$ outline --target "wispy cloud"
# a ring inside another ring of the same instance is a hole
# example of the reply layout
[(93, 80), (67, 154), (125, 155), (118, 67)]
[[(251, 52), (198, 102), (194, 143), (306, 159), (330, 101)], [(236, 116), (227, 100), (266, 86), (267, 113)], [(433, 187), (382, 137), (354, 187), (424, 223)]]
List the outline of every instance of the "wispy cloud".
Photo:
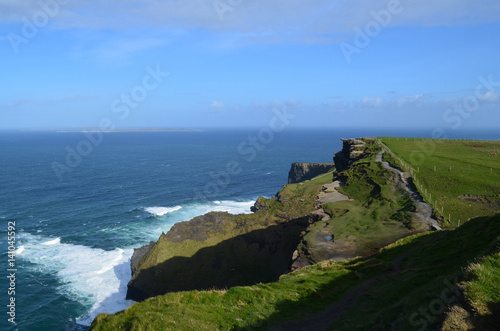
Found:
[(79, 94), (74, 94), (76, 95), (71, 95), (58, 98), (50, 99), (23, 98), (14, 99), (6, 100), (4, 105), (13, 108), (18, 108), (27, 105), (41, 105), (45, 106), (57, 104), (62, 103), (70, 103), (85, 100), (92, 98), (91, 96)]
[(143, 39), (136, 39), (120, 40), (106, 43), (102, 43), (101, 45), (96, 48), (89, 50), (89, 54), (101, 60), (123, 60), (135, 54), (155, 48), (160, 47), (166, 44), (165, 40), (158, 38), (145, 38)]
[(225, 107), (225, 106), (224, 102), (220, 101), (213, 100), (211, 103), (210, 108), (209, 106), (210, 111), (214, 112), (218, 112), (223, 110)]
[(484, 94), (479, 96), (480, 101), (485, 102), (493, 103), (499, 101), (500, 101), (500, 95), (496, 93), (489, 91), (488, 91)]
[[(333, 36), (352, 32), (355, 26), (362, 26), (372, 19), (371, 13), (386, 9), (388, 5), (388, 0), (308, 0), (279, 0), (269, 1), (259, 0), (227, 1), (226, 4), (232, 9), (225, 12), (223, 21), (214, 7), (214, 0), (194, 0), (188, 1), (166, 0), (126, 0), (119, 3), (102, 0), (93, 1), (73, 0), (62, 6), (54, 20), (54, 27), (66, 29), (78, 28), (93, 29), (124, 29), (132, 27), (165, 27), (171, 29), (205, 29), (221, 33), (238, 33), (243, 38), (257, 42), (274, 42), (293, 41), (307, 43), (321, 43), (327, 40), (337, 40)], [(401, 0), (400, 4), (405, 9), (391, 21), (391, 26), (412, 26), (461, 25), (486, 23), (500, 20), (500, 2), (496, 0), (423, 0), (419, 1)], [(40, 2), (36, 0), (7, 0), (0, 2), (0, 23), (23, 23), (23, 17), (29, 18), (35, 13), (43, 9)]]
[(400, 97), (397, 101), (397, 104), (399, 108), (406, 106), (404, 105), (412, 104), (414, 105), (420, 101), (421, 101), (424, 96), (424, 94), (417, 94), (415, 95), (408, 96), (404, 96)]
[(368, 97), (364, 97), (361, 103), (362, 103), (363, 106), (368, 107), (377, 108), (381, 106), (382, 104), (382, 99), (379, 97), (371, 97), (373, 98)]

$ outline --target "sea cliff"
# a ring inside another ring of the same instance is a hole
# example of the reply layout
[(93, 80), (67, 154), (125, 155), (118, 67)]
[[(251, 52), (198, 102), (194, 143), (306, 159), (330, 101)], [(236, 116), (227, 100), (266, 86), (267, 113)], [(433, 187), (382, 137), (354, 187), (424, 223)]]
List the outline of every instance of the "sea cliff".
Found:
[[(303, 182), (285, 185), (273, 199), (259, 198), (252, 209), (253, 214), (233, 215), (226, 213), (210, 213), (186, 222), (177, 223), (156, 242), (136, 250), (131, 262), (132, 278), (128, 285), (127, 298), (138, 301), (169, 292), (221, 288), (275, 281), (283, 274), (328, 259), (342, 259), (371, 254), (381, 247), (399, 238), (429, 229), (425, 224), (416, 223), (411, 204), (404, 208), (400, 206), (407, 201), (404, 191), (395, 194), (400, 184), (396, 176), (383, 169), (375, 160), (375, 156), (380, 150), (371, 139), (343, 139), (343, 150), (334, 156), (340, 167), (334, 172), (331, 164), (294, 164), (290, 172), (292, 178), (307, 178), (313, 174), (320, 175)], [(385, 206), (385, 202), (391, 199), (402, 203)]]
[(293, 163), (290, 170), (288, 180), (288, 184), (293, 184), (302, 182), (306, 180), (309, 180), (315, 177), (324, 173), (328, 172), (334, 168), (334, 163)]
[[(147, 329), (238, 329), (242, 328), (287, 330), (292, 329), (414, 329), (417, 322), (425, 321), (424, 315), (414, 314), (437, 300), (445, 287), (453, 300), (446, 301), (446, 308), (433, 315), (432, 329), (452, 328), (458, 320), (481, 329), (490, 329), (497, 324), (498, 304), (488, 298), (489, 289), (498, 283), (498, 244), (500, 213), (492, 217), (480, 217), (464, 224), (455, 231), (428, 231), (436, 229), (427, 219), (433, 215), (422, 217), (420, 203), (424, 203), (405, 172), (387, 165), (389, 159), (373, 139), (345, 139), (342, 151), (336, 154), (337, 169), (300, 183), (284, 185), (275, 198), (260, 197), (255, 204), (253, 214), (233, 215), (226, 213), (210, 213), (186, 222), (177, 223), (155, 243), (136, 250), (131, 266), (133, 274), (129, 287), (129, 298), (140, 301), (151, 298), (114, 315), (101, 314), (93, 322), (90, 330)], [(477, 304), (476, 292), (487, 304)], [(479, 273), (481, 286), (477, 288)]]

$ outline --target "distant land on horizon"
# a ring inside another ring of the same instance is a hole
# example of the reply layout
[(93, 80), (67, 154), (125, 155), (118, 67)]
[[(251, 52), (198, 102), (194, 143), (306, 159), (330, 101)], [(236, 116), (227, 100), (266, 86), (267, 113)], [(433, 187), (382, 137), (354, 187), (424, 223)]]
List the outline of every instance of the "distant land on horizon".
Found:
[(132, 132), (178, 132), (183, 131), (196, 132), (200, 132), (204, 131), (200, 129), (188, 128), (127, 128), (105, 129), (101, 129), (97, 127), (90, 127), (88, 128), (40, 128), (26, 129), (8, 130), (11, 131), (25, 131), (35, 132), (39, 131), (54, 132), (81, 132), (100, 131), (104, 133), (109, 133)]

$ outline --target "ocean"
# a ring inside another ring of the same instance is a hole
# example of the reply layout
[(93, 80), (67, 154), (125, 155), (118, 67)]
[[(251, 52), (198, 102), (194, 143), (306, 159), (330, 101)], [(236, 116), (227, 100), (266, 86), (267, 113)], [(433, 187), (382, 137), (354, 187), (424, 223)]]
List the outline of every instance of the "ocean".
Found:
[[(126, 286), (130, 278), (130, 258), (134, 249), (155, 240), (177, 222), (186, 221), (210, 211), (228, 211), (232, 213), (248, 213), (257, 197), (274, 195), (286, 182), (291, 162), (332, 162), (333, 154), (342, 148), (340, 138), (366, 136), (390, 136), (431, 137), (432, 130), (320, 129), (285, 130), (281, 132), (260, 129), (226, 130), (209, 129), (204, 131), (168, 132), (121, 132), (90, 135), (80, 132), (0, 132), (0, 216), (3, 251), (1, 263), (0, 296), (3, 307), (0, 322), (0, 330), (87, 330), (95, 316), (100, 313), (114, 313), (127, 307), (133, 302), (125, 300)], [(455, 132), (452, 138), (499, 139), (498, 132)]]

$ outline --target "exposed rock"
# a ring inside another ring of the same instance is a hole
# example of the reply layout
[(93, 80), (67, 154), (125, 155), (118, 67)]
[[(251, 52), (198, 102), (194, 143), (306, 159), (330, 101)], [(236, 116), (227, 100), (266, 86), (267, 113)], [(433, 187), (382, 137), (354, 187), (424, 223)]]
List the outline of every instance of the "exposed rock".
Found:
[(291, 169), (289, 173), (288, 182), (290, 184), (299, 183), (306, 180), (309, 180), (317, 176), (325, 173), (329, 171), (334, 167), (334, 163), (293, 163)]
[(128, 285), (127, 298), (137, 301), (169, 292), (223, 288), (275, 281), (283, 274), (289, 271), (290, 259), (300, 240), (300, 235), (309, 225), (309, 217), (298, 218), (289, 220), (269, 218), (263, 213), (255, 214), (234, 215), (219, 212), (206, 214), (190, 221), (175, 224), (167, 234), (160, 237), (158, 241), (142, 260)]
[(336, 188), (341, 187), (342, 183), (338, 180), (337, 180), (330, 184), (328, 184), (323, 186), (322, 191), (318, 196), (318, 204), (321, 205), (328, 203), (331, 203), (341, 201), (350, 201), (351, 199), (347, 196), (337, 191)]
[(307, 266), (315, 264), (315, 262), (310, 260), (306, 255), (307, 254), (299, 254), (297, 250), (297, 257), (292, 263), (290, 270), (293, 271), (299, 270)]
[(263, 197), (259, 197), (255, 203), (254, 206), (251, 207), (250, 210), (255, 213), (261, 210), (267, 210), (269, 207), (267, 203), (266, 204)]
[(330, 216), (321, 208), (312, 212), (311, 215), (313, 222), (321, 221), (325, 221), (330, 219)]
[(150, 244), (142, 246), (142, 247), (135, 249), (133, 254), (131, 258), (131, 270), (133, 276), (134, 274), (140, 266), (140, 262), (142, 258), (146, 255), (155, 244), (155, 242), (151, 240)]
[(334, 159), (336, 170), (340, 172), (347, 169), (352, 163), (358, 160), (363, 157), (364, 151), (366, 144), (363, 140), (359, 139), (341, 139), (343, 142), (343, 147), (341, 151), (335, 154)]
[(226, 219), (229, 213), (225, 212), (212, 212), (201, 216), (194, 218), (188, 222), (181, 222), (174, 224), (165, 236), (166, 239), (173, 243), (178, 243), (186, 240), (203, 241), (207, 239), (211, 235), (217, 233), (223, 236), (226, 223)]

